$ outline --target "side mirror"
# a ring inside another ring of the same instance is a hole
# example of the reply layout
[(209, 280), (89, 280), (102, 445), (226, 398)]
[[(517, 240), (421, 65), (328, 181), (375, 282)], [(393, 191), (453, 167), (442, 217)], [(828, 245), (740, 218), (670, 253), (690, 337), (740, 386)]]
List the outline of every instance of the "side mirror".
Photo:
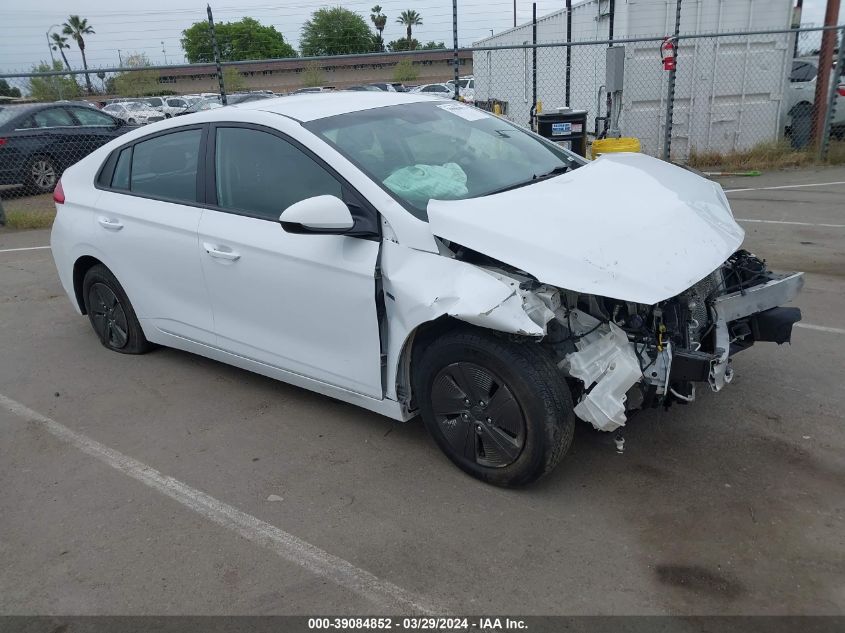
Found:
[(288, 232), (301, 233), (343, 234), (353, 228), (354, 222), (352, 215), (347, 205), (338, 197), (330, 195), (320, 195), (303, 200), (293, 204), (283, 211), (280, 217), (281, 226)]

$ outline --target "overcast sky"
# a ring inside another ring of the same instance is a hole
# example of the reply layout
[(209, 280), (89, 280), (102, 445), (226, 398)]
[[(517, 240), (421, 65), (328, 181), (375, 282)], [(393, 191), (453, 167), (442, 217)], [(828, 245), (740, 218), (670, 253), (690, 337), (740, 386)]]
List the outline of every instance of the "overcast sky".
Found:
[[(3, 72), (28, 71), (41, 60), (50, 60), (45, 32), (66, 20), (70, 12), (88, 18), (96, 33), (85, 40), (89, 67), (118, 66), (118, 56), (144, 52), (153, 63), (176, 63), (185, 61), (179, 41), (182, 30), (194, 22), (205, 19), (205, 3), (201, 0), (142, 0), (129, 3), (124, 0), (43, 0), (36, 5), (13, 0), (0, 0), (0, 68)], [(256, 18), (263, 24), (274, 25), (295, 48), (299, 48), (299, 35), (303, 21), (323, 3), (304, 0), (285, 0), (275, 3), (259, 0), (246, 0), (242, 5), (230, 0), (212, 0), (215, 21), (237, 20), (246, 15)], [(414, 36), (423, 42), (431, 40), (451, 42), (452, 17), (450, 0), (379, 0), (388, 19), (384, 35), (387, 42), (403, 36), (405, 28), (394, 20), (403, 9), (412, 8), (421, 14), (424, 25), (414, 28)], [(465, 45), (510, 27), (513, 20), (513, 0), (459, 0), (459, 43)], [(822, 24), (825, 0), (805, 0), (802, 24)], [(377, 0), (339, 0), (326, 6), (340, 5), (358, 12), (369, 21), (370, 9)], [(544, 15), (562, 7), (564, 0), (538, 0), (538, 15)], [(531, 1), (517, 0), (517, 18), (520, 23), (531, 19)], [(67, 54), (71, 67), (82, 68), (81, 55), (74, 44)]]

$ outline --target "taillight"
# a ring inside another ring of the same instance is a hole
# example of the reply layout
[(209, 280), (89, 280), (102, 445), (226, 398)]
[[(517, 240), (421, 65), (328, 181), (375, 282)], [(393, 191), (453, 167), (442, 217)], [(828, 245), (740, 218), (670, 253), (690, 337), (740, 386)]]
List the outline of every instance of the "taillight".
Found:
[(57, 184), (54, 190), (53, 195), (53, 199), (55, 203), (59, 204), (63, 204), (65, 201), (65, 196), (62, 185), (61, 180)]
[(2, 146), (6, 144), (7, 140), (6, 138), (0, 138), (0, 146)]
[[(837, 91), (839, 96), (845, 97), (845, 84), (840, 84), (838, 87)], [(0, 139), (0, 146), (2, 143), (3, 139)]]

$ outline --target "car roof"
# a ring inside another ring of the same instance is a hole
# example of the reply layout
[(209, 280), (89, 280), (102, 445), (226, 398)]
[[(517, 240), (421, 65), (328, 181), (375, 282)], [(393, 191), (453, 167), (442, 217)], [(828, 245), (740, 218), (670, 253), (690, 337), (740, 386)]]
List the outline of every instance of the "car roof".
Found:
[(397, 92), (344, 91), (334, 92), (306, 93), (248, 102), (231, 106), (239, 108), (265, 111), (283, 115), (301, 122), (311, 121), (347, 113), (397, 105), (432, 101), (431, 97), (423, 95)]

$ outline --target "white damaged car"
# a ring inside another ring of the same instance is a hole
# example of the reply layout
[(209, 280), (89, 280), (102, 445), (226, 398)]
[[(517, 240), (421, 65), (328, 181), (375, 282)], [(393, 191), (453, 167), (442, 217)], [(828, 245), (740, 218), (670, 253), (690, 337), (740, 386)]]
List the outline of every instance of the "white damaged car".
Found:
[(741, 249), (743, 236), (720, 186), (678, 167), (641, 154), (606, 155), (591, 163), (504, 120), (467, 106), (412, 94), (360, 92), (312, 94), (259, 101), (177, 118), (125, 134), (66, 170), (54, 195), (58, 212), (50, 241), (61, 281), (77, 312), (87, 315), (103, 346), (122, 353), (142, 353), (155, 344), (186, 350), (331, 396), (401, 421), (420, 415), (435, 441), (456, 465), (478, 478), (497, 485), (525, 485), (553, 469), (569, 449), (577, 420), (617, 433), (636, 410), (694, 401), (697, 387), (721, 391), (732, 379), (731, 356), (759, 341), (787, 342), (801, 311), (784, 306), (801, 291), (802, 273), (771, 273), (761, 259)]

